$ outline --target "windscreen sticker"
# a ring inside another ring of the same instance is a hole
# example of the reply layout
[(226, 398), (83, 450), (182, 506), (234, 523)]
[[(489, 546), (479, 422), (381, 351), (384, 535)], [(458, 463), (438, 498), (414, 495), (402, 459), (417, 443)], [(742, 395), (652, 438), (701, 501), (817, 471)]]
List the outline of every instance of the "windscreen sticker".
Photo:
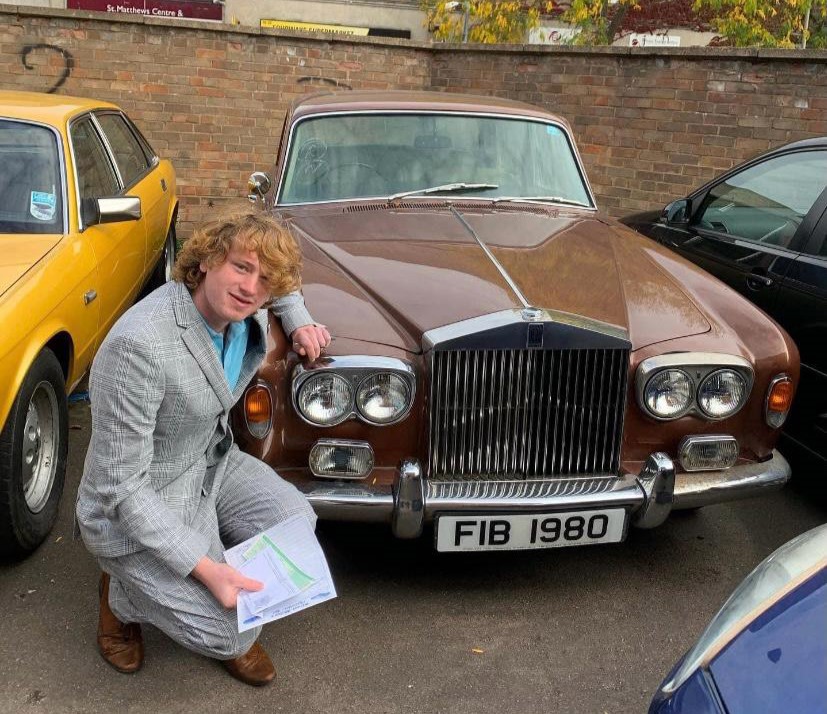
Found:
[(30, 201), (30, 213), (34, 218), (44, 221), (49, 221), (53, 220), (56, 209), (56, 195), (51, 193), (32, 191)]
[(547, 134), (551, 136), (559, 136), (561, 132), (560, 132), (559, 128), (556, 127), (551, 125), (547, 125)]

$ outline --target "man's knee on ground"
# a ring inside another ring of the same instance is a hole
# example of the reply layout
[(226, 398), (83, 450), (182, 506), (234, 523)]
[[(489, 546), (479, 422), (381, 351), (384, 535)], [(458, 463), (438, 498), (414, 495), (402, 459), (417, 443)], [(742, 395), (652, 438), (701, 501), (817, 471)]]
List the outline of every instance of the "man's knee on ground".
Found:
[(202, 628), (182, 626), (181, 630), (184, 640), (181, 644), (200, 653), (218, 660), (226, 660), (236, 658), (246, 653), (257, 639), (261, 628), (256, 628), (242, 633), (238, 633), (234, 620), (235, 614), (233, 610), (233, 621), (212, 621)]

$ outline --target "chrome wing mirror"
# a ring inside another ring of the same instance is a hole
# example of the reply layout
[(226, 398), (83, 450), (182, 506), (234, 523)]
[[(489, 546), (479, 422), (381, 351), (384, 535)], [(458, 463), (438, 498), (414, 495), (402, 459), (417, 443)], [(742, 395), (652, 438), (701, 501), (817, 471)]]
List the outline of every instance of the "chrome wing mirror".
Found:
[(255, 204), (258, 200), (263, 200), (265, 195), (269, 192), (272, 187), (272, 182), (268, 174), (264, 172), (256, 171), (251, 174), (248, 180), (248, 199)]

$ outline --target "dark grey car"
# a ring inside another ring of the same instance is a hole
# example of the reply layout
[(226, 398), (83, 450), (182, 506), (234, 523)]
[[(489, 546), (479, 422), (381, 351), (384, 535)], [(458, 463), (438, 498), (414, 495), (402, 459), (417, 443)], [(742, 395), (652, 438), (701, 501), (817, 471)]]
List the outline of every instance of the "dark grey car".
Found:
[(827, 468), (827, 330), (827, 136), (788, 144), (763, 154), (740, 165), (679, 200), (669, 203), (663, 210), (626, 216), (622, 222), (672, 249), (711, 272), (765, 310), (787, 330), (798, 345), (801, 355), (801, 378), (795, 403), (784, 429), (787, 451), (815, 459), (820, 466)]

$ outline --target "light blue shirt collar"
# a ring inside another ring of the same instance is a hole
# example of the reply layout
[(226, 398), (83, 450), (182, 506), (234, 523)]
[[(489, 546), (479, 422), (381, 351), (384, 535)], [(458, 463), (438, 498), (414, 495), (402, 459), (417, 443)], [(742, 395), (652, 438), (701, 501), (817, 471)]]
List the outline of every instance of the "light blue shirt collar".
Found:
[(216, 350), (231, 391), (235, 390), (242, 368), (243, 360), (247, 350), (250, 317), (242, 321), (230, 323), (226, 331), (226, 335), (214, 330), (204, 321), (205, 326)]

